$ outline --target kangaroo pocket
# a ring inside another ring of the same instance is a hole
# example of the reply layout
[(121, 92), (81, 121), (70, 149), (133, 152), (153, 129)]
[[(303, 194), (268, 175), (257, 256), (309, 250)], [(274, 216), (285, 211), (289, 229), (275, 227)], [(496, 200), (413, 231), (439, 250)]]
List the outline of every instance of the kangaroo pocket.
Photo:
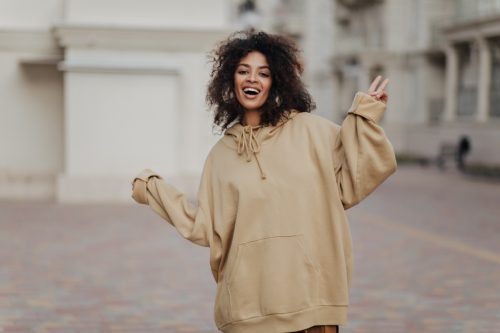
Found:
[(267, 238), (246, 243), (239, 245), (235, 265), (228, 278), (228, 288), (232, 322), (265, 315), (299, 311), (313, 305), (317, 299), (318, 281), (318, 274), (305, 249), (302, 235), (292, 235)]

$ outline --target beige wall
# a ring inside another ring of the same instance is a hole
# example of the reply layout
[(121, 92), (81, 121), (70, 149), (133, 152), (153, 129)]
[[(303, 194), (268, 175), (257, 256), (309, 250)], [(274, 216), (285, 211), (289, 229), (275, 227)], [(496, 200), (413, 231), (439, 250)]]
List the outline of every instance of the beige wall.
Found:
[(60, 20), (63, 16), (63, 0), (0, 0), (0, 29), (19, 29), (23, 30), (44, 29), (48, 29), (56, 22)]
[(63, 169), (62, 153), (63, 149), (63, 130), (62, 121), (63, 117), (62, 74), (56, 70), (55, 66), (23, 66), (18, 63), (18, 59), (24, 56), (30, 56), (30, 54), (18, 52), (0, 52), (0, 98), (2, 102), (0, 128), (0, 156), (0, 198), (13, 197), (31, 197), (35, 198), (52, 196), (54, 176)]
[(217, 139), (212, 133), (210, 117), (205, 105), (205, 91), (209, 71), (206, 52), (230, 32), (229, 1), (109, 0), (104, 1), (84, 0), (50, 1), (0, 0), (0, 97), (3, 103), (0, 113), (0, 154), (5, 157), (0, 160), (0, 198), (55, 198), (60, 201), (130, 201), (130, 181), (142, 168), (152, 168), (163, 174), (172, 183), (182, 185), (187, 192), (193, 194), (207, 152)]
[(134, 0), (118, 1), (70, 0), (66, 2), (65, 18), (56, 28), (55, 33), (61, 46), (65, 47), (65, 60), (59, 67), (65, 72), (65, 171), (58, 176), (57, 199), (63, 202), (93, 201), (97, 202), (120, 201), (130, 202), (130, 182), (143, 168), (152, 168), (174, 184), (181, 184), (181, 189), (191, 194), (195, 191), (206, 154), (218, 137), (211, 134), (211, 126), (205, 102), (205, 89), (208, 78), (207, 53), (217, 41), (228, 36), (230, 21), (225, 0), (212, 1), (188, 0), (184, 1)]
[(45, 1), (29, 0), (10, 1), (0, 0), (0, 99), (2, 103), (0, 110), (0, 189), (0, 198), (18, 199), (43, 198), (52, 198), (54, 194), (56, 175), (63, 170), (63, 81), (62, 74), (57, 70), (54, 62), (45, 60), (57, 58), (61, 53), (49, 32), (50, 25), (62, 18), (62, 0), (49, 0)]
[(65, 21), (77, 24), (86, 24), (112, 26), (122, 25), (131, 26), (146, 26), (180, 28), (194, 29), (223, 28), (227, 26), (229, 11), (228, 0), (213, 0), (209, 1), (191, 0), (110, 0), (66, 0)]
[(62, 14), (62, 0), (35, 1), (27, 0), (14, 1), (0, 0), (0, 99), (2, 103), (0, 110), (0, 180), (0, 198), (49, 198), (54, 197), (55, 177), (63, 168), (63, 92), (62, 88), (63, 82), (62, 74), (57, 70), (53, 59), (59, 57), (61, 52), (57, 47), (49, 31), (52, 22), (59, 20)]

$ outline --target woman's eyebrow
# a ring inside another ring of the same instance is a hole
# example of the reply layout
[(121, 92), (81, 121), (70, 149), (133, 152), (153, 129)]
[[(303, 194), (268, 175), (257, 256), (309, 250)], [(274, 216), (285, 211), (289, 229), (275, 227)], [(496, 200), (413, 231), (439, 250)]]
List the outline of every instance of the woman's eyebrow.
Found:
[[(252, 67), (250, 65), (243, 63), (241, 63), (237, 66), (243, 66), (248, 68)], [(264, 66), (260, 66), (257, 68), (262, 69), (270, 69), (269, 66), (265, 65)]]

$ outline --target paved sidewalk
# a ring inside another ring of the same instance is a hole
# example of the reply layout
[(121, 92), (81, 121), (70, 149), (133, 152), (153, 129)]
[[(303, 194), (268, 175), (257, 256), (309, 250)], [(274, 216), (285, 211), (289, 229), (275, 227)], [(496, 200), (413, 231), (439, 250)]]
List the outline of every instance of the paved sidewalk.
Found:
[[(208, 264), (208, 249), (196, 246), (181, 238), (174, 229), (146, 207), (135, 205), (96, 206), (92, 205), (57, 205), (49, 203), (0, 203), (0, 332), (63, 332), (67, 333), (144, 332), (216, 332), (212, 315), (215, 287)], [(436, 170), (413, 167), (400, 167), (397, 173), (361, 204), (348, 211), (354, 244), (354, 269), (348, 325), (341, 327), (341, 333), (395, 333), (416, 332), (434, 333), (453, 332), (487, 333), (500, 332), (500, 184), (466, 178), (454, 172), (442, 173)]]
[(465, 177), (455, 172), (442, 173), (436, 170), (413, 167), (401, 167), (398, 172), (378, 189), (374, 194), (348, 213), (354, 242), (355, 263), (349, 323), (343, 332), (369, 333), (434, 332), (500, 333), (500, 183), (487, 182)]

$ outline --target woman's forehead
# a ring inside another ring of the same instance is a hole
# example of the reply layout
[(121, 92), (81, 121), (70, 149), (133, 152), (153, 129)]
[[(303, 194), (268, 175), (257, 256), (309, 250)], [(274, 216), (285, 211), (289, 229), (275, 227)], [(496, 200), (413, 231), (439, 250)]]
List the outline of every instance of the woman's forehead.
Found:
[(239, 64), (240, 65), (244, 65), (251, 67), (269, 67), (266, 56), (262, 53), (258, 51), (252, 51), (240, 59)]

